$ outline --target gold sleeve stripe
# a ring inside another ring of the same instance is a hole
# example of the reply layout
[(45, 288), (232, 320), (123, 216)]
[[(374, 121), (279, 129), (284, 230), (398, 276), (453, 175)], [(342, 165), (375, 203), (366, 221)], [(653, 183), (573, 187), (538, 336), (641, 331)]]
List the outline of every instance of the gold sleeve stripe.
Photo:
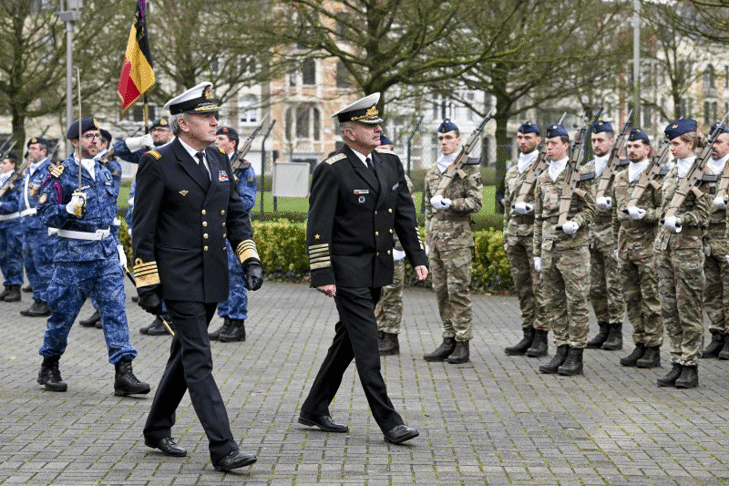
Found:
[(136, 259), (133, 271), (137, 287), (142, 287), (160, 284), (160, 279), (156, 261), (142, 263), (141, 258)]
[(323, 263), (318, 263), (310, 264), (310, 270), (314, 270), (318, 269), (327, 268), (331, 267), (331, 262), (321, 262)]
[(326, 248), (330, 245), (327, 243), (320, 243), (322, 244), (318, 244), (310, 245), (309, 248), (310, 250), (315, 249)]
[(243, 240), (237, 247), (235, 251), (237, 257), (240, 263), (244, 262), (250, 258), (254, 258), (260, 261), (255, 244), (254, 240)]

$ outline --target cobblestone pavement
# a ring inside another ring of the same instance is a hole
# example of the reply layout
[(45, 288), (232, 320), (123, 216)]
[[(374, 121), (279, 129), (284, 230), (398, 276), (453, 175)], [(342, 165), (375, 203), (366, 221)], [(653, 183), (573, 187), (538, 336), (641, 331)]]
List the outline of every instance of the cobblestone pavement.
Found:
[[(348, 434), (328, 434), (296, 424), (299, 409), (332, 338), (336, 314), (332, 301), (304, 285), (266, 283), (260, 291), (251, 294), (246, 343), (213, 343), (216, 379), (224, 396), (235, 435), (243, 450), (257, 454), (259, 462), (232, 475), (215, 472), (210, 463), (206, 438), (187, 397), (182, 402), (173, 436), (189, 451), (186, 458), (168, 458), (144, 446), (141, 433), (152, 397), (122, 398), (113, 396), (113, 373), (100, 330), (74, 326), (60, 367), (69, 392), (46, 392), (35, 382), (41, 359), (38, 354), (46, 319), (21, 317), (18, 312), (31, 304), (27, 293), (21, 303), (0, 303), (2, 340), (0, 400), (0, 484), (65, 485), (196, 485), (200, 484), (295, 485), (321, 484), (352, 485), (608, 484), (612, 485), (729, 484), (728, 362), (708, 359), (700, 364), (700, 388), (689, 390), (656, 387), (656, 378), (667, 372), (667, 344), (662, 349), (664, 368), (648, 370), (620, 367), (619, 358), (631, 352), (630, 325), (624, 326), (625, 348), (617, 352), (586, 350), (584, 376), (566, 377), (539, 374), (537, 367), (550, 358), (507, 357), (502, 349), (521, 338), (516, 298), (509, 296), (474, 296), (475, 327), (469, 364), (426, 363), (421, 357), (441, 342), (436, 300), (430, 290), (406, 289), (404, 329), (400, 337), (401, 355), (383, 358), (383, 370), (391, 399), (408, 424), (420, 429), (420, 437), (403, 446), (388, 445), (372, 418), (358, 380), (351, 365), (332, 408), (334, 418), (351, 426)], [(145, 337), (137, 331), (153, 319), (130, 301), (128, 307), (132, 341), (140, 352), (133, 369), (139, 378), (156, 386), (168, 355), (169, 336)], [(92, 313), (87, 302), (79, 318), (87, 318)], [(217, 317), (210, 326), (217, 329), (221, 322)]]

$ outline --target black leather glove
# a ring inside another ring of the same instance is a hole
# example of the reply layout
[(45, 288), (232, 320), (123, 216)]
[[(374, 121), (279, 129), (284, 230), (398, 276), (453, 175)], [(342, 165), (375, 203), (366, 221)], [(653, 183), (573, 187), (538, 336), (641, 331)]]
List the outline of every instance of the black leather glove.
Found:
[(244, 276), (244, 284), (247, 289), (254, 291), (260, 289), (263, 283), (262, 268), (260, 261), (249, 257), (242, 265)]
[(162, 306), (161, 289), (160, 285), (153, 285), (139, 288), (138, 291), (138, 305), (151, 314), (156, 316), (162, 314)]

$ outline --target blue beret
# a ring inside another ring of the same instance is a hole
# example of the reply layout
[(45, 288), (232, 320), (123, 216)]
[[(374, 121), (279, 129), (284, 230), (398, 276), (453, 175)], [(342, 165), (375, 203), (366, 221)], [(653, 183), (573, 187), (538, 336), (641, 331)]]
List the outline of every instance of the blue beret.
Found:
[(457, 125), (454, 124), (450, 119), (446, 118), (445, 118), (439, 127), (437, 131), (441, 133), (446, 133), (452, 131), (457, 131), (458, 129)]
[(216, 135), (223, 135), (227, 136), (230, 140), (234, 140), (238, 141), (239, 139), (238, 133), (233, 128), (229, 127), (221, 127), (216, 131)]
[(649, 144), (650, 144), (650, 140), (648, 136), (645, 132), (638, 128), (632, 128), (628, 137), (628, 141), (635, 141), (642, 140)]
[(43, 138), (39, 137), (33, 137), (28, 140), (28, 141), (25, 148), (29, 148), (31, 144), (39, 144), (46, 147), (47, 149), (50, 145), (50, 142), (47, 140)]
[(154, 121), (150, 128), (150, 131), (155, 129), (156, 128), (160, 127), (165, 128), (169, 128), (169, 124), (167, 119), (163, 118)]
[(380, 136), (380, 144), (383, 145), (394, 145), (394, 143), (385, 135), (381, 131)]
[(547, 128), (547, 138), (559, 137), (560, 136), (565, 136), (569, 137), (568, 133), (564, 127), (560, 125), (552, 125)]
[(104, 129), (100, 129), (101, 137), (104, 140), (110, 143), (112, 140), (112, 134), (108, 131)]
[[(713, 133), (719, 125), (719, 122), (716, 122), (711, 126), (710, 133)], [(728, 127), (725, 125), (721, 130), (719, 133), (729, 133), (729, 127)]]
[(532, 133), (540, 134), (540, 130), (538, 126), (530, 120), (526, 120), (517, 130), (517, 132), (525, 134)]
[[(88, 117), (81, 120), (81, 133), (91, 130), (95, 130), (99, 129), (99, 125), (96, 119), (92, 117)], [(67, 139), (79, 139), (79, 120), (75, 120), (70, 126), (67, 133)]]
[(592, 128), (593, 133), (610, 132), (614, 132), (612, 125), (608, 122), (603, 120), (600, 120), (596, 122)]
[(690, 119), (683, 119), (683, 118), (673, 122), (668, 125), (664, 131), (669, 140), (672, 140), (684, 134), (698, 131), (698, 128), (696, 120)]

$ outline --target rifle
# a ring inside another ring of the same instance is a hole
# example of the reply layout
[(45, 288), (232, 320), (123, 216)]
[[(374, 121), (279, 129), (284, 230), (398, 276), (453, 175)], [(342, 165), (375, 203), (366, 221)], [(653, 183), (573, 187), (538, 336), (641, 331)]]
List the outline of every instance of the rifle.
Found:
[[(729, 112), (727, 112), (720, 123), (711, 132), (707, 141), (699, 155), (694, 163), (687, 173), (679, 182), (665, 214), (661, 220), (661, 224), (665, 222), (665, 218), (675, 215), (689, 193), (693, 193), (697, 199), (703, 195), (698, 186), (704, 178), (704, 172), (706, 164), (711, 153), (711, 149), (718, 136), (722, 133), (726, 123)], [(718, 180), (718, 176), (712, 176), (713, 181)], [(679, 224), (676, 228), (680, 228)]]
[(492, 117), (496, 107), (492, 107), (486, 116), (472, 133), (470, 137), (462, 147), (454, 162), (446, 169), (435, 193), (434, 196), (438, 195), (443, 196), (445, 191), (450, 184), (454, 176), (457, 174), (462, 177), (466, 176), (462, 169), (468, 164), (468, 158), (485, 126)]
[(265, 122), (269, 115), (267, 113), (259, 124), (245, 141), (243, 145), (238, 149), (234, 163), (232, 165), (232, 169), (234, 173), (241, 168), (244, 162), (245, 157), (250, 150), (253, 142), (255, 138), (262, 128)]
[[(517, 192), (515, 203), (521, 202), (525, 202), (527, 196), (532, 193), (537, 178), (547, 166), (546, 157), (546, 144), (544, 144), (540, 150), (536, 161), (528, 170)], [(561, 125), (566, 115), (565, 111), (557, 124)], [(516, 206), (512, 205), (512, 209)]]
[(619, 169), (620, 163), (620, 153), (624, 150), (626, 143), (626, 139), (629, 129), (632, 124), (631, 120), (632, 112), (631, 108), (627, 115), (625, 123), (612, 148), (608, 162), (599, 179), (597, 188), (596, 197), (605, 197), (605, 193), (611, 189), (616, 173)]
[[(652, 157), (648, 166), (639, 178), (632, 192), (626, 207), (636, 206), (649, 185), (654, 186), (654, 190), (657, 189), (655, 181), (662, 175), (666, 175), (661, 173), (664, 165), (668, 157), (670, 144), (666, 141), (661, 150), (657, 155)], [(623, 209), (624, 213), (628, 214), (628, 209)]]
[[(580, 160), (583, 151), (588, 128), (588, 125), (585, 120), (585, 115), (583, 115), (583, 124), (571, 148), (570, 158), (565, 169), (566, 173), (560, 198), (558, 223), (556, 227), (557, 230), (562, 230), (563, 225), (567, 222), (572, 199), (575, 194), (579, 197), (583, 197), (587, 194), (585, 190), (578, 188), (581, 178), (579, 173), (580, 169)], [(594, 125), (602, 112), (602, 107), (597, 112), (594, 119), (590, 125)]]
[[(98, 161), (102, 165), (107, 166), (110, 161), (115, 157), (114, 147), (110, 145), (110, 147)], [(129, 138), (135, 136), (141, 129), (147, 127), (139, 127), (130, 135), (124, 138)]]
[[(28, 159), (24, 159), (23, 163), (14, 171), (0, 189), (0, 198), (2, 198), (8, 191), (12, 190), (16, 181), (22, 177), (24, 171), (28, 165), (29, 161)], [(5, 159), (8, 153), (10, 152), (17, 142), (13, 142), (11, 146), (0, 155), (0, 161)]]
[(61, 142), (60, 138), (54, 146), (47, 157), (51, 164), (55, 164), (55, 159), (57, 155), (60, 148)]

